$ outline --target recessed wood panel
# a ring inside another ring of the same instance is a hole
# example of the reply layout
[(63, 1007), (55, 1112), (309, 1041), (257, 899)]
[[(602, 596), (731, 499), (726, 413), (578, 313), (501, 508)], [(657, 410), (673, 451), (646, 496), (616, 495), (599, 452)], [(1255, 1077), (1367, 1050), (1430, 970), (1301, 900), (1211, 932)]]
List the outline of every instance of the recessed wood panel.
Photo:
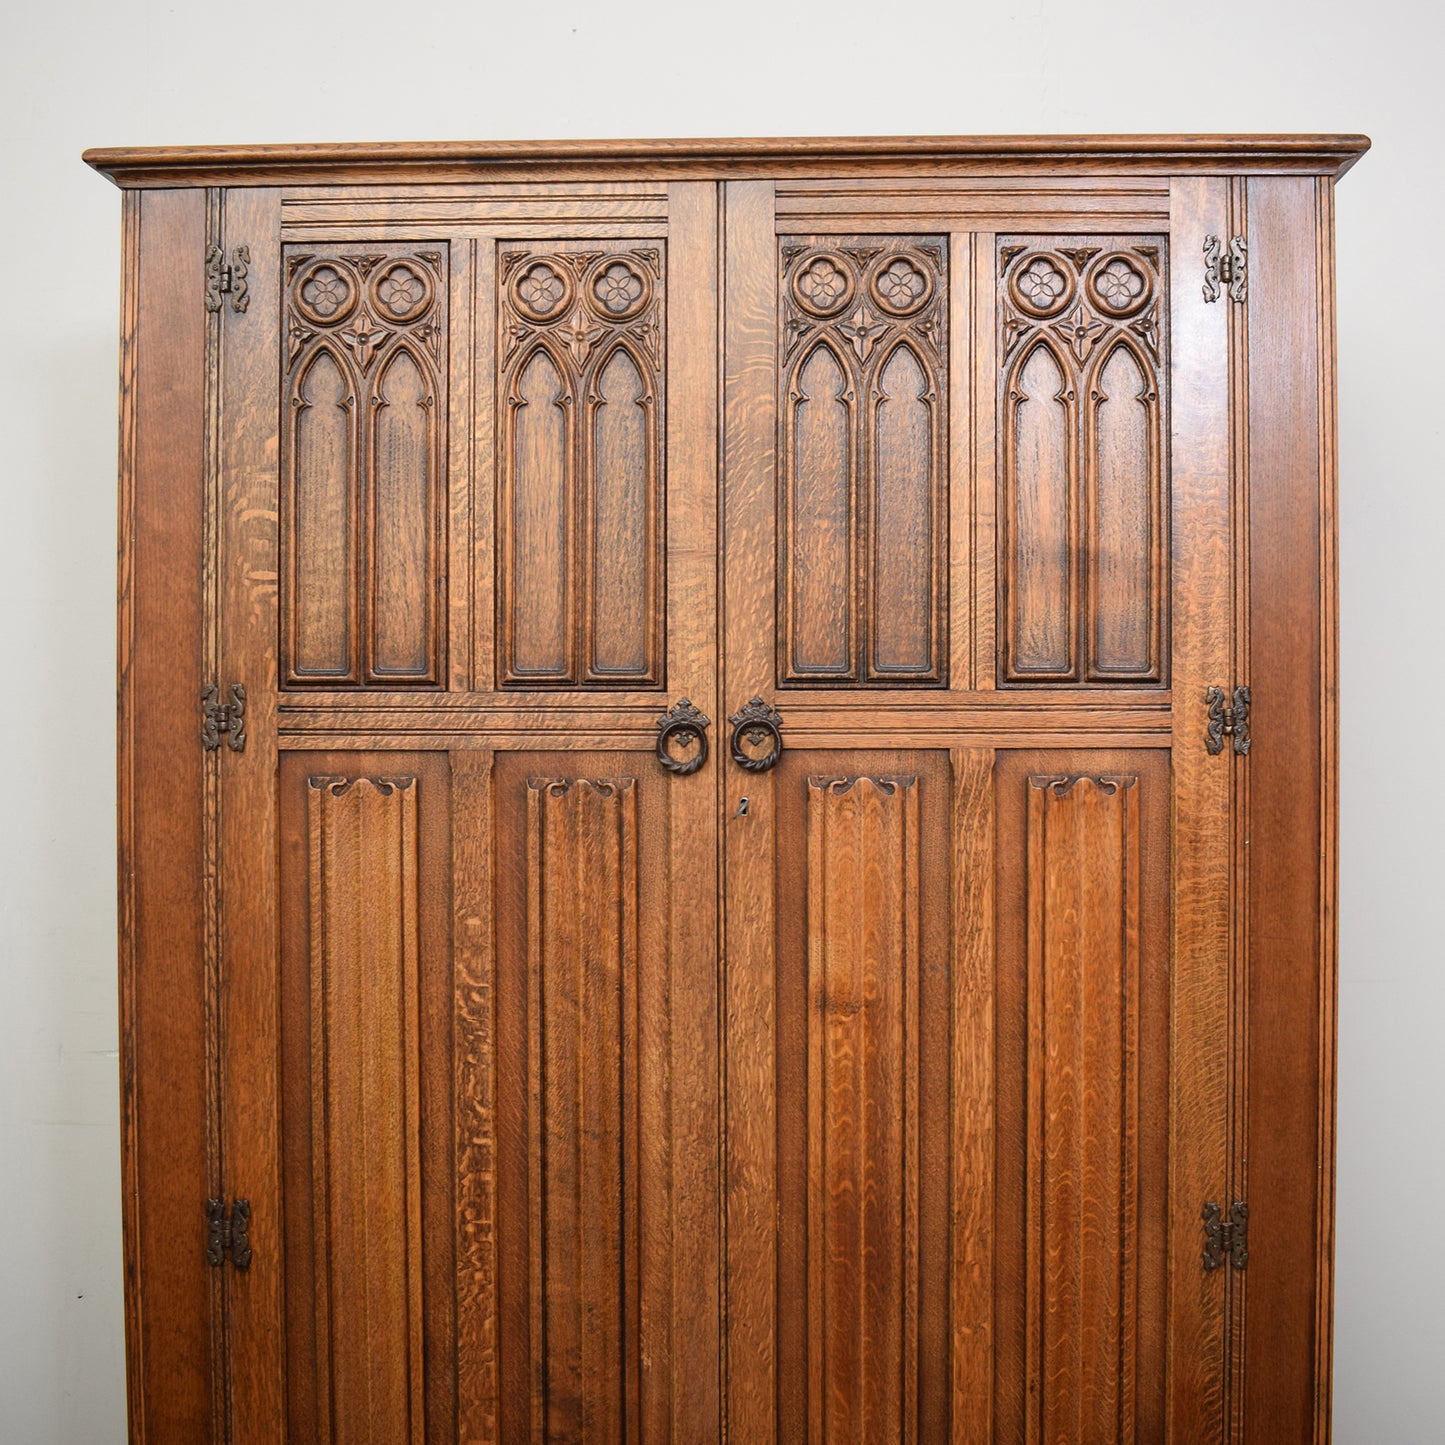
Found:
[(296, 485), (291, 523), (292, 561), (291, 613), (293, 674), (350, 681), (355, 640), (354, 537), (358, 447), (355, 420), (356, 401), (344, 369), (330, 348), (318, 347), (300, 373), (293, 402), (292, 455)]
[(1140, 879), (1137, 777), (1037, 775), (1030, 778), (1028, 834), (1028, 1248), (1027, 1315), (1028, 1440), (1061, 1444), (1135, 1440), (1138, 1309), (1138, 1188)]
[(395, 349), (379, 375), (373, 412), (370, 589), (372, 676), (412, 678), (427, 671), (435, 600), (433, 549), (438, 486), (434, 396), (423, 364), (409, 347)]
[(947, 426), (947, 250), (945, 237), (782, 238), (779, 297), (778, 680), (781, 685), (917, 685), (946, 682)]
[(444, 644), (439, 595), (445, 527), (441, 461), (445, 454), (446, 263), (442, 251), (406, 245), (372, 247), (285, 248), (284, 409), (282, 460), (282, 668), (286, 685), (313, 683), (331, 687), (436, 685), (441, 681)]
[(635, 785), (631, 779), (530, 780), (528, 786), (528, 893), (530, 1221), (531, 1356), (534, 1382), (533, 1439), (562, 1441), (623, 1441), (637, 1406), (636, 1318), (638, 1303), (635, 1064), (637, 1011), (637, 854)]
[(872, 594), (871, 660), (874, 677), (907, 677), (929, 672), (934, 661), (934, 579), (929, 564), (934, 550), (935, 504), (940, 484), (935, 472), (938, 397), (923, 361), (910, 344), (903, 341), (889, 354), (880, 370), (875, 389), (874, 451), (871, 471), (872, 493), (869, 499)]
[(317, 1438), (338, 1445), (374, 1445), (425, 1440), (422, 1285), (418, 842), (416, 778), (314, 776), (308, 780), (312, 1106), (311, 1133), (317, 1175), (313, 1195), (316, 1287)]
[(1156, 237), (1002, 237), (998, 243), (999, 425), (1003, 444), (998, 521), (1000, 683), (1161, 683), (1167, 681), (1167, 490), (1161, 414), (1167, 366), (1164, 241)]
[(808, 1409), (810, 1440), (913, 1440), (917, 1430), (919, 869), (918, 786), (915, 776), (886, 777), (809, 778), (808, 913), (809, 1038)]
[(663, 245), (556, 241), (500, 254), (498, 268), (500, 456), (498, 466), (496, 632), (501, 685), (534, 687), (661, 686), (664, 676), (665, 645), (663, 392), (665, 341)]
[(850, 587), (853, 525), (852, 455), (854, 394), (839, 359), (828, 345), (820, 344), (810, 353), (798, 371), (796, 384), (789, 396), (791, 443), (788, 449), (792, 483), (788, 521), (789, 554), (791, 566), (790, 666), (798, 674), (846, 679), (854, 676)]
[(1009, 391), (1005, 447), (1011, 546), (1008, 560), (1014, 605), (1010, 641), (1011, 668), (1015, 676), (1073, 678), (1077, 624), (1075, 479), (1072, 449), (1076, 395), (1052, 346), (1040, 343), (1032, 348)]
[(625, 345), (619, 344), (600, 366), (589, 400), (592, 491), (592, 510), (587, 551), (591, 570), (591, 654), (588, 661), (590, 675), (635, 678), (648, 672), (652, 598), (651, 557), (636, 541), (654, 534), (656, 500), (654, 399), (642, 367)]
[(1090, 390), (1091, 426), (1086, 450), (1092, 464), (1090, 529), (1094, 543), (1088, 620), (1091, 634), (1090, 681), (1137, 677), (1150, 671), (1158, 652), (1160, 539), (1158, 470), (1161, 452), (1157, 393), (1146, 356), (1121, 339), (1103, 359)]
[[(649, 777), (578, 775), (568, 754), (515, 754), (499, 761), (495, 775), (497, 915), (496, 1075), (500, 1437), (547, 1442), (630, 1442), (664, 1408), (666, 1395), (644, 1394), (646, 1361), (667, 1358), (666, 1318), (644, 1312), (644, 1291), (662, 1283), (645, 1262), (665, 1255), (665, 1191), (659, 1191), (669, 1131), (656, 1127), (665, 1074), (659, 1054), (643, 1055), (642, 1040), (666, 1040), (666, 993), (644, 967), (664, 949), (659, 887), (666, 888), (655, 861), (644, 879), (644, 797), (663, 802), (648, 791)], [(642, 1232), (646, 1208), (653, 1222), (650, 1240)], [(643, 1119), (655, 1121), (650, 1136), (642, 1136)], [(658, 1070), (644, 1078), (649, 1058)]]
[[(943, 751), (867, 750), (785, 752), (770, 776), (776, 780), (769, 811), (731, 826), (757, 847), (757, 821), (767, 818), (775, 841), (776, 961), (760, 1023), (776, 1063), (776, 1163), (763, 1216), (776, 1241), (776, 1265), (763, 1301), (775, 1319), (775, 1386), (767, 1405), (772, 1439), (794, 1445), (849, 1441), (948, 1439), (953, 1371), (950, 1314), (952, 1119), (950, 1038), (956, 1009), (949, 950), (953, 793), (949, 755)], [(751, 1391), (768, 1388), (753, 1368), (739, 1381)], [(737, 1076), (739, 1094), (754, 1086), (750, 1074)], [(755, 807), (764, 803), (755, 784), (748, 789)], [(986, 1148), (986, 1131), (970, 1142)]]
[(570, 680), (570, 622), (573, 576), (573, 425), (575, 398), (563, 379), (559, 364), (546, 347), (537, 346), (525, 360), (508, 397), (510, 518), (508, 570), (513, 608), (509, 617), (512, 679)]

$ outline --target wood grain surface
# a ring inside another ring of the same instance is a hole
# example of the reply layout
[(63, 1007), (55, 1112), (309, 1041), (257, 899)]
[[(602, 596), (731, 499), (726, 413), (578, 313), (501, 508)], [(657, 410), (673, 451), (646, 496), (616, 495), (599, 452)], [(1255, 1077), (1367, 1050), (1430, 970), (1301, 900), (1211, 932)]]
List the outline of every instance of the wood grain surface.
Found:
[[(1333, 182), (1368, 142), (1357, 136), (839, 140), (165, 149), (87, 153), (125, 188), (120, 655), (123, 1122), (130, 1427), (136, 1441), (681, 1442), (1327, 1442), (1334, 1074)], [(251, 1201), (251, 1268), (204, 1265), (205, 1199)], [(1203, 1270), (1203, 1205), (1249, 1202), (1249, 1268)], [(1251, 687), (1252, 751), (1206, 751), (1206, 689)], [(1248, 302), (1204, 296), (1205, 236), (1246, 239)], [(245, 688), (244, 730), (201, 748), (201, 688)], [(205, 305), (207, 248), (247, 249), (245, 288)], [(660, 759), (659, 717), (686, 701), (707, 721)]]

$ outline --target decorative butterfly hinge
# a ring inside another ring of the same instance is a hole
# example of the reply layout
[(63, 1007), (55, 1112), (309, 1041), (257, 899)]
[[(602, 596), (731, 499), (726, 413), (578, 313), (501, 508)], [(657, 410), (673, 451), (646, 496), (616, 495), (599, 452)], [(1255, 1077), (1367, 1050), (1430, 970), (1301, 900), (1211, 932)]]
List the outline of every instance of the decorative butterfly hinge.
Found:
[(1251, 744), (1249, 721), (1250, 689), (1246, 687), (1235, 687), (1231, 706), (1227, 704), (1225, 691), (1217, 686), (1209, 686), (1205, 699), (1207, 707), (1206, 748), (1210, 754), (1217, 755), (1223, 751), (1225, 737), (1231, 738), (1234, 752), (1239, 755), (1248, 755)]
[(1220, 1269), (1227, 1259), (1234, 1270), (1244, 1270), (1249, 1260), (1248, 1237), (1249, 1206), (1241, 1201), (1235, 1201), (1230, 1207), (1228, 1220), (1224, 1219), (1221, 1207), (1215, 1202), (1206, 1203), (1201, 1213), (1206, 1239), (1201, 1262), (1206, 1273)]
[(249, 247), (244, 245), (225, 250), (220, 245), (212, 244), (207, 250), (205, 270), (205, 304), (209, 313), (222, 310), (223, 298), (228, 298), (231, 310), (237, 313), (246, 312), (249, 302), (248, 276), (251, 258)]
[(229, 702), (219, 702), (220, 690), (218, 684), (210, 684), (203, 689), (201, 695), (203, 726), (201, 737), (205, 750), (214, 751), (219, 748), (221, 735), (225, 733), (229, 749), (238, 752), (244, 751), (246, 740), (244, 725), (246, 694), (242, 684), (232, 684), (229, 689)]
[(1248, 270), (1248, 251), (1246, 238), (1239, 236), (1230, 237), (1227, 253), (1219, 236), (1211, 234), (1206, 236), (1203, 247), (1205, 262), (1203, 297), (1206, 302), (1216, 302), (1222, 294), (1223, 288), (1227, 288), (1230, 299), (1238, 303), (1247, 302)]
[(249, 1240), (249, 1227), (251, 1219), (251, 1209), (248, 1199), (236, 1198), (228, 1214), (223, 1199), (210, 1198), (206, 1204), (207, 1230), (206, 1252), (208, 1263), (213, 1267), (221, 1268), (228, 1253), (232, 1263), (239, 1271), (248, 1269), (252, 1259), (252, 1250)]

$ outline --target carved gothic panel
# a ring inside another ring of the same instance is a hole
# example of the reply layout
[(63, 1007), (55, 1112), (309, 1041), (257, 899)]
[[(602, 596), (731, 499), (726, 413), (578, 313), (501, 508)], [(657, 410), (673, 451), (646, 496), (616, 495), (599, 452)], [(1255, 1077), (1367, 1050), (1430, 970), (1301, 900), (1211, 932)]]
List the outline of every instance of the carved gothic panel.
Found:
[(660, 243), (624, 248), (588, 243), (558, 243), (501, 254), (499, 371), (501, 428), (497, 526), (498, 552), (497, 632), (502, 683), (513, 686), (661, 686), (664, 666), (663, 423), (664, 272)]
[(1167, 680), (1167, 500), (1163, 389), (1167, 366), (1162, 238), (1001, 238), (999, 253), (1001, 483), (999, 541), (1001, 683), (1159, 683)]
[(947, 251), (943, 237), (783, 238), (780, 297), (779, 437), (778, 676), (782, 684), (913, 685), (946, 682), (947, 430)]
[(1139, 1306), (1140, 823), (1136, 776), (1031, 776), (1028, 820), (1027, 1362), (1030, 1438), (1068, 1445), (1135, 1439)]
[(282, 461), (282, 656), (285, 683), (379, 687), (437, 685), (442, 677), (443, 636), (438, 599), (444, 544), (446, 280), (443, 252), (404, 245), (316, 250), (293, 246), (285, 250), (286, 326), (284, 366), (287, 398)]

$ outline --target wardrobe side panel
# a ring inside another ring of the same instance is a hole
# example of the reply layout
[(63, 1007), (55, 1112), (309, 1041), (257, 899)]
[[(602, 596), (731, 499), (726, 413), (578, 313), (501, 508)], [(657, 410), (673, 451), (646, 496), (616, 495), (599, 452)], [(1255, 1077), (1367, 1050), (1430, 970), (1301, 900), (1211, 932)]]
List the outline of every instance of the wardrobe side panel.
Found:
[(1332, 1241), (1334, 959), (1324, 920), (1333, 911), (1332, 884), (1321, 863), (1334, 844), (1334, 785), (1324, 766), (1334, 747), (1332, 652), (1335, 600), (1325, 566), (1333, 548), (1333, 394), (1332, 319), (1328, 312), (1328, 181), (1271, 177), (1248, 181), (1248, 647), (1252, 748), (1247, 764), (1248, 1192), (1250, 1215), (1244, 1433), (1248, 1441), (1282, 1445), (1328, 1439), (1328, 1331)]
[(200, 704), (205, 335), (204, 282), (206, 192), (154, 190), (126, 195), (122, 355), (118, 671), (119, 710), (120, 1002), (123, 1209), (130, 1439), (140, 1445), (191, 1445), (212, 1440), (210, 1364), (211, 1282), (203, 1251), (204, 1202), (212, 1184), (207, 1156), (202, 867), (203, 759)]

